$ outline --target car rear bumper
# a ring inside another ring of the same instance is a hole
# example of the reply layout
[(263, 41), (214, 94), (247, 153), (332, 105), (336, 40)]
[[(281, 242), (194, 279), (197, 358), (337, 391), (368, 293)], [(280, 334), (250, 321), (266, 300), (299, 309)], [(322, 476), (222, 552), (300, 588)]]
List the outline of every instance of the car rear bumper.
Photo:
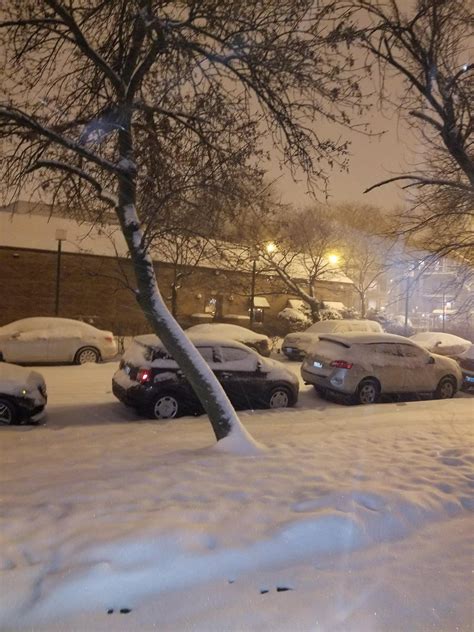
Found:
[(319, 388), (350, 395), (354, 393), (357, 385), (347, 374), (347, 370), (340, 369), (332, 372), (327, 376), (308, 371), (303, 364), (301, 371), (301, 375), (304, 382), (308, 384), (311, 384)]
[(147, 407), (150, 404), (154, 394), (152, 390), (139, 385), (128, 387), (130, 388), (125, 388), (113, 380), (112, 383), (112, 390), (115, 397), (128, 406), (131, 406), (138, 409), (142, 409)]
[(461, 388), (464, 390), (469, 390), (474, 389), (474, 372), (470, 371), (463, 370), (462, 373), (462, 384)]

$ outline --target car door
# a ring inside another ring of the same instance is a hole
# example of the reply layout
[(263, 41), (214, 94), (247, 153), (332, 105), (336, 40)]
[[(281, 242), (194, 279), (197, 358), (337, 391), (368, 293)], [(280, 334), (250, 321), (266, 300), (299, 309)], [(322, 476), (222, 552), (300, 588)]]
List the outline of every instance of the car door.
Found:
[(222, 361), (218, 371), (218, 378), (232, 403), (236, 408), (246, 409), (254, 407), (261, 399), (264, 388), (265, 380), (265, 372), (261, 370), (261, 365), (257, 354), (249, 350), (245, 350), (239, 347), (235, 347), (228, 345), (221, 345), (220, 350)]
[(61, 325), (59, 326), (51, 327), (49, 333), (49, 362), (72, 362), (77, 351), (81, 346), (86, 346), (86, 342), (84, 342), (83, 335), (80, 328), (75, 326), (68, 326)]
[(432, 359), (432, 356), (426, 351), (414, 345), (402, 343), (398, 345), (401, 358), (403, 359), (403, 373), (405, 377), (405, 391), (416, 393), (433, 392), (436, 388), (438, 381), (436, 366)]
[(403, 361), (396, 343), (378, 343), (366, 345), (370, 350), (370, 361), (372, 365), (374, 376), (380, 381), (382, 393), (397, 393), (404, 392), (405, 388), (405, 380), (403, 370)]

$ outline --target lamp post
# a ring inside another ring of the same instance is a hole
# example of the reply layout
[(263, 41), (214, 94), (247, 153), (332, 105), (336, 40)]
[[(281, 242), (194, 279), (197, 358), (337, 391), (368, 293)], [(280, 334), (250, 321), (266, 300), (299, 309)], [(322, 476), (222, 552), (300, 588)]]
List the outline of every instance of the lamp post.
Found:
[[(249, 320), (250, 328), (252, 328), (254, 324), (255, 316), (255, 300), (256, 280), (257, 264), (259, 257), (259, 251), (258, 247), (251, 248), (250, 254), (252, 258), (251, 290), (250, 303), (250, 309)], [(277, 248), (276, 244), (273, 242), (267, 242), (263, 247), (265, 251), (269, 256), (276, 252)]]
[(66, 240), (67, 235), (67, 231), (64, 229), (56, 229), (55, 238), (58, 242), (57, 251), (56, 281), (55, 298), (55, 316), (59, 316), (59, 308), (60, 286), (61, 255), (62, 249), (62, 241)]
[(254, 323), (254, 310), (255, 296), (256, 276), (256, 272), (258, 257), (258, 252), (255, 248), (251, 251), (252, 261), (251, 288), (250, 305), (250, 309), (249, 320), (250, 328), (252, 328)]

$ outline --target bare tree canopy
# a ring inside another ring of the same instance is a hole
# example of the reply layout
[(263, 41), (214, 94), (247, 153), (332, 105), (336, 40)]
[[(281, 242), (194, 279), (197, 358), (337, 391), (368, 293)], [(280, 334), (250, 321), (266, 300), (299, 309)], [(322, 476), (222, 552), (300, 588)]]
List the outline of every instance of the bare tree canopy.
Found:
[(319, 137), (315, 123), (322, 118), (349, 124), (346, 109), (359, 100), (359, 87), (347, 46), (355, 32), (341, 3), (285, 0), (185, 0), (181, 2), (154, 0), (8, 0), (0, 22), (1, 46), (7, 61), (2, 79), (6, 90), (0, 105), (0, 133), (5, 149), (2, 159), (2, 185), (12, 198), (26, 187), (53, 202), (82, 208), (100, 220), (113, 210), (124, 234), (136, 274), (138, 300), (152, 326), (179, 363), (207, 411), (218, 441), (230, 434), (245, 437), (245, 432), (214, 376), (167, 311), (156, 283), (149, 247), (157, 231), (185, 212), (193, 214), (197, 197), (206, 200), (206, 211), (213, 212), (213, 195), (217, 191), (232, 201), (241, 198), (241, 183), (260, 179), (261, 139), (268, 131), (286, 163), (303, 168), (313, 182), (324, 182), (326, 165), (345, 161), (346, 143)]
[[(375, 60), (380, 72), (382, 100), (398, 107), (400, 115), (410, 127), (418, 147), (418, 164), (413, 165), (410, 171), (375, 184), (366, 191), (390, 182), (400, 182), (404, 189), (411, 191), (408, 211), (398, 221), (398, 232), (410, 236), (416, 246), (443, 255), (452, 253), (472, 263), (474, 259), (474, 64), (472, 59), (474, 20), (471, 3), (460, 0), (418, 0), (407, 10), (396, 0), (385, 2), (357, 0), (353, 4), (362, 14), (361, 20), (368, 25), (361, 35), (361, 41), (371, 60)], [(394, 76), (402, 80), (405, 89), (398, 95), (389, 94), (386, 79)]]

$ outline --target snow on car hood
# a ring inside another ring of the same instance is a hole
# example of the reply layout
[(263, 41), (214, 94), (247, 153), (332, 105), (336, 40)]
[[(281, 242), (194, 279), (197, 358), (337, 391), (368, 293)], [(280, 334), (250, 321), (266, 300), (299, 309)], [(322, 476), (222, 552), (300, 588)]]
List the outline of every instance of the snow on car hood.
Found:
[(0, 393), (8, 395), (22, 396), (22, 390), (32, 391), (36, 391), (39, 386), (44, 386), (45, 382), (43, 376), (39, 373), (23, 367), (3, 362), (0, 362)]
[(459, 355), (465, 352), (471, 347), (472, 343), (468, 340), (452, 334), (441, 332), (421, 332), (410, 337), (411, 340), (429, 351), (437, 354), (446, 356)]
[(284, 380), (293, 384), (298, 388), (299, 386), (299, 381), (296, 375), (292, 372), (287, 369), (282, 362), (272, 359), (265, 358), (261, 360), (262, 365), (264, 370), (267, 374), (268, 378), (274, 380)]

